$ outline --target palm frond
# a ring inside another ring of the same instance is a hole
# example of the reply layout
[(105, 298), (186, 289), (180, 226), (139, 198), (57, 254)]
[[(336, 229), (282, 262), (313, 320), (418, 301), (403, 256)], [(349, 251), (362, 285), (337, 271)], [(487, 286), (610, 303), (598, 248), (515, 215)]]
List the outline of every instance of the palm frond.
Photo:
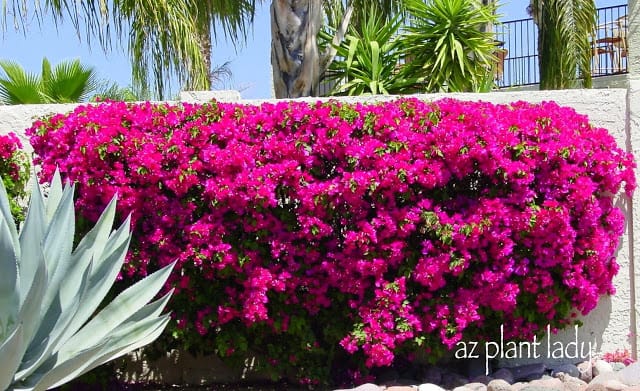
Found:
[(596, 8), (593, 0), (546, 0), (542, 2), (536, 0), (533, 5), (539, 16), (539, 33), (540, 89), (554, 89), (573, 88), (581, 84), (586, 87), (591, 87), (591, 47), (589, 39), (596, 27)]
[(134, 84), (143, 86), (151, 84), (149, 75), (152, 75), (153, 87), (161, 99), (170, 86), (168, 75), (172, 74), (176, 76), (180, 84), (189, 84), (198, 88), (208, 85), (207, 75), (208, 71), (204, 57), (200, 50), (198, 29), (185, 1), (157, 0), (143, 0), (129, 3), (127, 8), (122, 7), (120, 11), (131, 22), (131, 28), (129, 38), (129, 46)]
[(578, 62), (578, 68), (579, 74), (583, 82), (584, 87), (590, 88), (592, 84), (591, 73), (591, 68), (592, 52), (591, 43), (589, 38), (595, 34), (597, 23), (597, 9), (594, 1), (576, 0), (572, 0), (573, 6), (574, 34), (573, 38), (576, 43), (576, 55)]
[(247, 36), (247, 32), (253, 21), (256, 5), (256, 0), (221, 0), (213, 1), (191, 0), (189, 7), (197, 11), (197, 25), (202, 26), (207, 25), (211, 25), (214, 38), (220, 35), (219, 28), (222, 28), (222, 34), (234, 44), (242, 42)]
[(0, 67), (4, 71), (4, 75), (0, 77), (0, 102), (7, 104), (31, 104), (44, 103), (40, 92), (42, 88), (42, 82), (39, 76), (35, 74), (27, 73), (18, 63), (11, 61), (0, 61)]
[(406, 62), (402, 69), (403, 74), (418, 76), (423, 80), (424, 90), (428, 92), (447, 91), (468, 91), (481, 84), (497, 59), (494, 54), (496, 49), (493, 34), (482, 30), (481, 26), (498, 22), (494, 6), (484, 6), (481, 2), (473, 0), (434, 0), (427, 2), (420, 0), (405, 0), (410, 22), (402, 39), (402, 55)]
[(325, 80), (336, 84), (331, 94), (338, 95), (385, 94), (402, 93), (415, 83), (415, 79), (410, 79), (398, 73), (399, 55), (399, 32), (402, 25), (401, 15), (397, 15), (389, 19), (372, 5), (369, 9), (368, 16), (360, 21), (360, 26), (351, 25), (343, 43), (335, 46), (338, 58), (330, 64)]
[(40, 75), (28, 73), (17, 63), (9, 61), (0, 61), (0, 66), (4, 71), (5, 77), (0, 78), (0, 101), (6, 104), (68, 103), (85, 101), (97, 87), (96, 73), (94, 69), (81, 64), (79, 60), (65, 61), (60, 62), (53, 68), (46, 57), (42, 62)]
[(85, 100), (98, 88), (96, 71), (91, 67), (85, 66), (81, 64), (79, 59), (70, 61), (65, 61), (58, 63), (51, 72), (51, 76), (47, 79), (43, 77), (45, 93), (51, 102), (64, 103), (80, 102)]
[(224, 62), (224, 63), (217, 65), (211, 69), (211, 80), (214, 85), (224, 85), (225, 81), (226, 81), (232, 78), (231, 62), (229, 61)]

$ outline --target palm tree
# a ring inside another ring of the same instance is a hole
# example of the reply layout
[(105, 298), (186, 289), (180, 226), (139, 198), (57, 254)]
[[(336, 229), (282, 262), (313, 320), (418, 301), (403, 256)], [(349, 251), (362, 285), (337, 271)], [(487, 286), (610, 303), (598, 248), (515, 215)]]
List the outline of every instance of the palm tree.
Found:
[(277, 98), (292, 98), (315, 95), (318, 81), (320, 77), (320, 56), (318, 48), (317, 39), (322, 23), (322, 11), (320, 2), (316, 0), (273, 0), (271, 4), (271, 27), (272, 35), (271, 60), (273, 71), (274, 92)]
[(591, 87), (591, 45), (589, 39), (597, 27), (596, 8), (594, 0), (531, 0), (530, 11), (534, 20), (538, 26), (538, 37), (540, 84), (540, 89), (559, 89), (575, 87), (581, 85), (587, 88)]
[(208, 90), (218, 82), (223, 77), (229, 77), (231, 73), (228, 62), (218, 66), (212, 66), (212, 37), (217, 37), (219, 33), (217, 26), (222, 26), (222, 32), (225, 37), (233, 42), (241, 41), (246, 38), (248, 29), (251, 24), (255, 14), (256, 0), (196, 0), (195, 4), (197, 7), (195, 14), (197, 16), (196, 23), (199, 33), (199, 42), (204, 59), (207, 72), (207, 84), (205, 89)]
[[(245, 37), (254, 15), (256, 3), (264, 0), (156, 0), (152, 1), (120, 0), (109, 2), (102, 0), (87, 0), (80, 2), (69, 0), (52, 0), (41, 3), (36, 1), (36, 14), (40, 17), (48, 11), (53, 14), (55, 21), (69, 18), (79, 33), (84, 29), (84, 37), (98, 39), (103, 49), (109, 50), (112, 31), (121, 39), (127, 31), (129, 37), (127, 46), (131, 59), (134, 84), (143, 87), (150, 86), (152, 74), (153, 89), (161, 99), (168, 88), (167, 81), (174, 74), (181, 85), (195, 89), (209, 89), (211, 82), (211, 36), (217, 39), (219, 31), (233, 41)], [(364, 8), (365, 0), (271, 0), (272, 32), (272, 62), (276, 97), (295, 97), (315, 94), (321, 73), (327, 67), (335, 53), (334, 45), (329, 45), (326, 52), (319, 54), (316, 38), (323, 21), (321, 6), (336, 7), (340, 2), (346, 8), (334, 39), (336, 45), (341, 41), (352, 14), (356, 8)], [(12, 0), (8, 2), (19, 22), (24, 20), (27, 0)], [(398, 1), (386, 0), (376, 0), (382, 9), (390, 12), (398, 8)], [(5, 16), (10, 10), (5, 0), (3, 10)]]
[(426, 2), (422, 0), (405, 0), (411, 22), (401, 40), (401, 53), (407, 61), (400, 71), (408, 77), (420, 77), (423, 89), (427, 92), (450, 92), (481, 91), (493, 74), (491, 70), (496, 60), (494, 53), (496, 48), (493, 33), (487, 30), (497, 19), (495, 12), (495, 4), (476, 0), (433, 0)]
[[(350, 23), (358, 27), (364, 25), (365, 10), (373, 7), (387, 20), (404, 9), (404, 0), (324, 0), (271, 0), (271, 18), (272, 44), (271, 61), (273, 72), (274, 89), (276, 98), (293, 98), (317, 95), (320, 79), (327, 69), (336, 53), (336, 48), (342, 40)], [(317, 37), (324, 23), (329, 23), (335, 32), (332, 42), (321, 53), (318, 46)]]
[[(108, 2), (104, 0), (87, 0), (80, 2), (69, 0), (53, 0), (44, 2), (36, 2), (35, 12), (39, 19), (49, 11), (57, 22), (63, 19), (69, 19), (81, 36), (85, 36), (90, 44), (92, 38), (97, 38), (105, 52), (111, 49), (111, 39), (114, 33), (117, 38), (128, 36), (127, 49), (130, 55), (134, 85), (143, 89), (151, 86), (160, 99), (165, 95), (170, 86), (166, 83), (174, 75), (182, 86), (193, 89), (209, 89), (212, 83), (211, 59), (212, 37), (217, 38), (220, 33), (234, 42), (244, 39), (254, 17), (256, 0), (155, 0), (151, 1), (129, 0), (117, 0)], [(8, 3), (13, 7), (8, 7), (5, 0), (3, 10), (5, 16), (10, 10), (15, 16), (17, 25), (26, 18), (27, 0), (13, 0)]]
[(65, 61), (59, 63), (53, 68), (45, 57), (42, 62), (41, 74), (28, 73), (17, 63), (10, 61), (0, 61), (0, 67), (5, 73), (0, 79), (0, 103), (9, 104), (71, 103), (84, 101), (89, 98), (91, 93), (97, 89), (97, 79), (95, 69), (82, 65), (79, 60)]

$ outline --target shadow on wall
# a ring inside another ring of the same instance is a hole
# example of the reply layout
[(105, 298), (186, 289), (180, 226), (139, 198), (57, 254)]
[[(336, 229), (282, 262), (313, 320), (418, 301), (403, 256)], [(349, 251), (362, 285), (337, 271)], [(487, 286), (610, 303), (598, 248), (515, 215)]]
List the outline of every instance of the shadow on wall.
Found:
[(575, 364), (596, 358), (596, 352), (601, 352), (604, 342), (604, 334), (609, 324), (613, 306), (611, 296), (601, 296), (598, 306), (598, 311), (593, 311), (587, 315), (578, 317), (583, 324), (582, 327), (570, 327), (555, 334), (548, 328), (544, 332), (544, 337), (539, 340), (518, 342), (498, 341), (485, 342), (484, 350), (488, 355), (482, 359), (494, 360), (495, 367), (507, 368), (543, 362), (547, 363), (548, 367), (558, 366), (564, 364)]
[[(615, 297), (608, 299), (622, 301), (622, 303), (616, 303), (612, 306), (616, 308), (625, 304), (629, 305), (629, 328), (625, 337), (623, 340), (631, 346), (632, 357), (638, 358), (637, 345), (638, 328), (637, 321), (638, 314), (637, 309), (636, 277), (637, 275), (636, 261), (634, 255), (634, 246), (635, 244), (634, 231), (633, 199), (627, 196), (621, 195), (616, 198), (615, 206), (624, 212), (625, 218), (624, 231), (624, 235), (615, 254), (616, 260), (618, 260), (622, 257), (626, 257), (627, 261), (627, 270), (622, 270), (623, 264), (614, 283), (617, 289)], [(626, 130), (627, 139), (625, 140), (627, 151), (633, 151), (631, 140), (631, 132)], [(620, 291), (620, 287), (623, 289), (629, 288), (629, 290)], [(622, 274), (629, 278), (619, 277)], [(636, 179), (639, 174), (636, 171)]]
[(141, 349), (123, 358), (117, 365), (118, 370), (117, 377), (121, 380), (129, 383), (198, 385), (211, 384), (224, 384), (240, 382), (258, 382), (270, 380), (268, 376), (255, 371), (256, 357), (245, 358), (245, 364), (243, 369), (227, 367), (216, 355), (202, 356), (194, 356), (185, 351), (172, 350), (166, 356), (151, 360), (146, 357)]

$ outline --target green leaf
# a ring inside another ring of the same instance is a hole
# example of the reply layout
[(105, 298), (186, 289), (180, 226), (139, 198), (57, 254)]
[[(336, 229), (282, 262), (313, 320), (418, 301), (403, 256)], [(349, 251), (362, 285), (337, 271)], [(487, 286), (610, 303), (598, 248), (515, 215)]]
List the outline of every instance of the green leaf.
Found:
[(347, 36), (347, 38), (349, 42), (347, 59), (346, 60), (346, 65), (348, 71), (353, 65), (354, 59), (354, 57), (355, 57), (359, 42), (358, 38), (353, 36)]
[(0, 61), (0, 66), (4, 72), (4, 77), (0, 77), (0, 103), (11, 104), (32, 104), (45, 103), (40, 94), (42, 87), (42, 80), (36, 75), (27, 73), (20, 65), (15, 62), (9, 61)]
[(0, 216), (4, 221), (9, 232), (9, 237), (13, 244), (13, 247), (17, 257), (20, 257), (20, 247), (17, 229), (14, 223), (13, 217), (11, 213), (11, 208), (9, 202), (9, 197), (7, 193), (6, 189), (2, 180), (0, 180)]
[(419, 0), (405, 0), (410, 14), (411, 24), (399, 39), (401, 56), (410, 59), (401, 69), (401, 73), (407, 77), (424, 77), (426, 92), (437, 92), (441, 90), (454, 91), (470, 91), (496, 60), (494, 54), (493, 34), (481, 31), (478, 27), (487, 24), (496, 23), (497, 19), (493, 12), (493, 6), (483, 6), (479, 1), (457, 0), (433, 0), (426, 2)]
[(97, 80), (95, 70), (91, 67), (82, 65), (78, 59), (70, 61), (65, 61), (58, 63), (52, 71), (50, 69), (50, 76), (48, 80), (43, 77), (44, 87), (44, 93), (47, 97), (47, 101), (59, 103), (70, 103), (83, 101), (87, 99), (90, 93), (97, 89)]
[(41, 70), (41, 77), (42, 81), (45, 85), (50, 83), (52, 79), (52, 69), (51, 65), (49, 61), (45, 56), (42, 61)]
[(378, 42), (374, 41), (370, 42), (372, 64), (371, 65), (371, 74), (374, 80), (377, 80), (380, 75), (380, 69), (379, 71), (380, 63), (379, 65), (380, 59), (380, 48)]
[(406, 76), (400, 76), (396, 70), (400, 60), (397, 37), (401, 24), (400, 15), (387, 19), (378, 13), (379, 11), (372, 5), (367, 13), (363, 15), (362, 23), (360, 27), (351, 26), (347, 38), (337, 49), (338, 58), (333, 61), (327, 73), (327, 79), (335, 83), (332, 94), (341, 94), (358, 95), (365, 94), (398, 93), (411, 87), (413, 83), (406, 83)]

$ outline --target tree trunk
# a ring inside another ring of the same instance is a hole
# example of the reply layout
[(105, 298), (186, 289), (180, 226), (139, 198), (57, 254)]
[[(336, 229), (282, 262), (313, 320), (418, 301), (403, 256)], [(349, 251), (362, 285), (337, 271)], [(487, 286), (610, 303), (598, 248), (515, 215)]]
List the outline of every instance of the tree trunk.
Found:
[(205, 25), (199, 26), (198, 37), (198, 45), (202, 54), (207, 71), (206, 80), (206, 84), (200, 85), (195, 85), (192, 80), (189, 83), (189, 90), (207, 91), (210, 90), (213, 83), (211, 56), (212, 52), (211, 31), (211, 26), (207, 24)]
[(203, 57), (206, 65), (207, 73), (207, 80), (208, 84), (206, 87), (206, 91), (210, 89), (213, 83), (212, 67), (212, 63), (211, 59), (212, 57), (212, 52), (211, 31), (210, 24), (203, 27), (202, 25), (203, 29), (200, 33), (200, 43)]
[[(487, 23), (482, 25), (480, 30), (483, 32), (488, 32), (493, 33), (494, 31), (494, 27), (493, 23)], [(481, 5), (482, 3), (482, 6), (486, 7), (490, 6), (494, 8), (493, 10), (494, 16), (495, 14), (496, 0), (482, 0)]]
[(591, 64), (592, 50), (589, 38), (596, 29), (596, 8), (593, 0), (586, 0), (570, 2), (563, 0), (531, 0), (529, 8), (533, 18), (538, 27), (538, 44), (540, 83), (540, 90), (582, 87), (591, 88)]
[(271, 59), (275, 94), (276, 98), (293, 98), (316, 95), (320, 76), (320, 58), (316, 38), (322, 24), (321, 0), (272, 0), (271, 7), (271, 26), (272, 42)]

